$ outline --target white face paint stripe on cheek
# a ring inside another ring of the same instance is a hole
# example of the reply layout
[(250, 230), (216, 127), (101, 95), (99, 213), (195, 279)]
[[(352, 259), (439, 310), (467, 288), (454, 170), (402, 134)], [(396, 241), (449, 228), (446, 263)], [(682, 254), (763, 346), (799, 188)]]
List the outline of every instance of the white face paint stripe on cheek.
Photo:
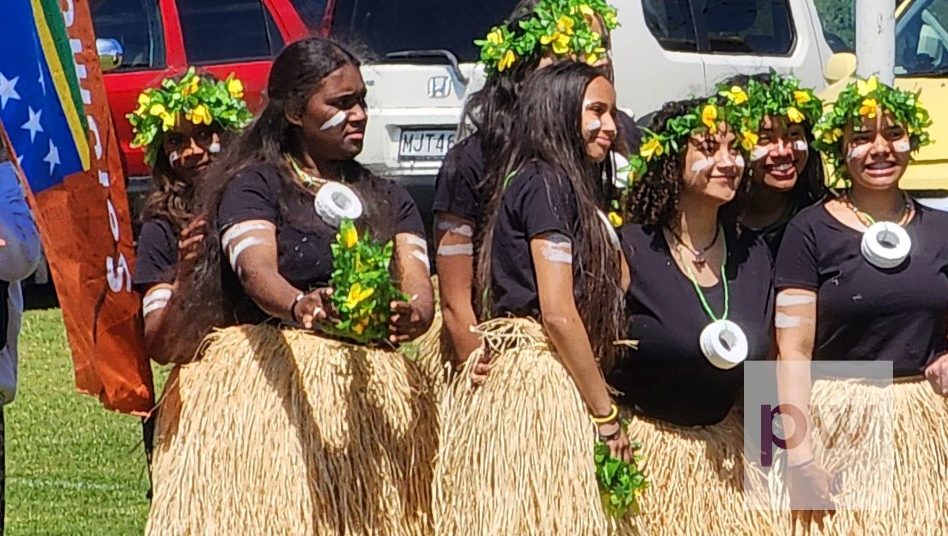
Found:
[(909, 141), (905, 140), (898, 140), (893, 143), (893, 149), (897, 152), (906, 153), (911, 151), (911, 145)]
[(745, 168), (746, 163), (742, 155), (738, 154), (735, 158), (734, 161), (736, 166), (741, 168)]
[(691, 169), (692, 172), (699, 173), (711, 168), (715, 165), (714, 159), (705, 157), (693, 163)]
[(215, 154), (219, 153), (221, 150), (221, 145), (220, 143), (215, 141), (210, 144), (208, 148), (208, 152)]
[(178, 161), (180, 160), (180, 154), (176, 151), (172, 151), (172, 152), (168, 154), (168, 160), (171, 165), (173, 165)]
[(865, 143), (851, 148), (847, 155), (847, 161), (850, 161), (862, 158), (869, 152), (871, 148), (871, 144)]
[(766, 157), (769, 153), (769, 148), (765, 147), (755, 146), (751, 152), (750, 157), (752, 161), (757, 161), (761, 159)]
[(346, 120), (347, 116), (344, 111), (340, 110), (320, 126), (320, 131), (328, 130), (338, 126)]
[(803, 140), (795, 140), (793, 143), (793, 149), (797, 151), (804, 152), (809, 150), (808, 144)]
[(587, 129), (591, 132), (596, 131), (600, 129), (602, 125), (601, 121), (597, 119), (592, 119), (587, 125)]
[(473, 244), (467, 243), (469, 244), (446, 245), (440, 246), (437, 251), (437, 255), (446, 257), (449, 256), (473, 256)]

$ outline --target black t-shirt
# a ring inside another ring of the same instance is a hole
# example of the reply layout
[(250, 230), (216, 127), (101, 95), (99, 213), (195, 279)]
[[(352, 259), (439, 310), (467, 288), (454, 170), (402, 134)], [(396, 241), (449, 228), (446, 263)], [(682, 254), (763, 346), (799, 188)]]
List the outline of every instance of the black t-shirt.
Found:
[(803, 210), (789, 225), (781, 246), (776, 265), (776, 289), (801, 288), (817, 292), (816, 336), (812, 358), (818, 360), (892, 361), (895, 376), (919, 375), (927, 363), (946, 350), (946, 317), (948, 313), (948, 214), (916, 204), (914, 217), (905, 228), (912, 241), (910, 256), (899, 268), (885, 270), (874, 267), (861, 254), (862, 232), (846, 226), (834, 218), (822, 203)]
[(513, 316), (539, 318), (540, 310), (536, 279), (529, 241), (542, 233), (555, 232), (574, 240), (578, 233), (578, 204), (571, 185), (565, 177), (559, 177), (546, 163), (532, 162), (522, 168), (505, 191), (493, 236), (491, 261), (492, 277), (493, 316)]
[[(460, 142), (448, 152), (436, 178), (433, 211), (448, 213), (472, 222), (480, 229), (484, 221), (483, 206), (485, 202), (481, 192), (480, 186), (488, 167), (482, 147), (482, 140), (479, 133), (474, 133)], [(631, 154), (637, 153), (640, 144), (641, 132), (633, 119), (620, 110), (617, 115), (621, 133)]]
[[(624, 393), (621, 402), (648, 416), (680, 425), (704, 425), (716, 423), (723, 419), (734, 404), (736, 395), (743, 383), (743, 365), (724, 371), (711, 364), (700, 350), (699, 334), (712, 321), (704, 310), (691, 280), (678, 268), (660, 227), (627, 224), (621, 232), (622, 247), (631, 271), (631, 286), (626, 296), (628, 339), (637, 341), (637, 349), (628, 349), (609, 379), (613, 386)], [(727, 318), (740, 326), (748, 338), (749, 352), (748, 360), (764, 360), (771, 356), (773, 341), (773, 313), (772, 260), (766, 244), (756, 235), (725, 232), (727, 250), (726, 277), (729, 288), (729, 314)], [(714, 286), (702, 289), (712, 311), (720, 316), (724, 309), (724, 285), (720, 282)]]
[[(247, 169), (234, 178), (227, 186), (218, 209), (218, 229), (221, 234), (234, 224), (252, 220), (264, 220), (277, 225), (278, 272), (297, 289), (306, 290), (328, 286), (333, 269), (331, 246), (338, 230), (324, 222), (316, 213), (311, 195), (296, 204), (288, 200), (286, 207), (281, 209), (284, 184), (275, 166), (259, 165)], [(389, 181), (384, 181), (380, 197), (388, 201), (388, 207), (373, 207), (374, 210), (387, 211), (392, 234), (409, 233), (425, 238), (424, 228), (420, 214), (413, 200), (405, 189)], [(235, 319), (241, 323), (255, 323), (265, 320), (266, 316), (245, 294), (229, 265), (225, 263), (224, 292), (235, 312)], [(363, 205), (367, 206), (366, 197), (359, 192), (359, 185), (350, 185), (362, 199)]]
[(175, 281), (175, 271), (178, 260), (178, 243), (177, 236), (170, 222), (163, 218), (153, 217), (143, 223), (138, 240), (137, 247), (135, 273), (133, 279), (134, 285), (143, 290), (160, 283), (171, 284)]

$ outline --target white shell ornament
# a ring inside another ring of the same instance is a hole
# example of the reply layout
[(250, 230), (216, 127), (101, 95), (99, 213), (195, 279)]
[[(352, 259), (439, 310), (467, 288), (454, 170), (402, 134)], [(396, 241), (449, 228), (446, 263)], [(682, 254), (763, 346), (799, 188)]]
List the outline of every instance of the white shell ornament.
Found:
[(343, 219), (357, 220), (363, 213), (363, 206), (361, 201), (354, 191), (346, 185), (338, 182), (327, 182), (320, 187), (316, 194), (314, 202), (316, 213), (328, 224), (333, 227), (338, 227)]
[(911, 240), (904, 228), (894, 222), (878, 222), (871, 225), (863, 234), (861, 245), (861, 252), (868, 262), (879, 268), (886, 269), (895, 268), (902, 264), (909, 255), (912, 245)]
[(743, 330), (734, 322), (727, 320), (716, 320), (703, 329), (699, 339), (701, 350), (711, 364), (717, 368), (725, 370), (731, 369), (745, 361), (748, 356), (748, 340)]

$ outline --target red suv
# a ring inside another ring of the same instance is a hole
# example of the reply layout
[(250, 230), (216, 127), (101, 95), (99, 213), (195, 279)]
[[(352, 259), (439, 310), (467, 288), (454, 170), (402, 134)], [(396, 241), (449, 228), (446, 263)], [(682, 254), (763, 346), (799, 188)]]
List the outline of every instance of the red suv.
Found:
[(196, 65), (222, 78), (233, 71), (245, 84), (247, 101), (252, 111), (259, 111), (264, 101), (263, 94), (271, 60), (287, 43), (313, 33), (321, 33), (327, 0), (99, 0), (92, 2), (92, 18), (98, 46), (117, 54), (122, 58), (104, 77), (124, 165), (129, 181), (129, 193), (135, 205), (148, 185), (147, 180), (150, 171), (143, 161), (143, 152), (128, 147), (132, 137), (131, 128), (125, 116), (137, 106), (137, 97), (144, 88), (155, 85), (165, 78), (183, 74), (189, 65)]

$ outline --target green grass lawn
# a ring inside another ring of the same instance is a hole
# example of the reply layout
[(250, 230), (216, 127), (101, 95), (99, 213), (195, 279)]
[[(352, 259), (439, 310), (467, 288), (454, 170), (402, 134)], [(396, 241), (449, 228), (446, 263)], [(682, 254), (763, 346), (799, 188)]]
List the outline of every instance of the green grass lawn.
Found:
[(19, 385), (16, 400), (5, 408), (7, 481), (6, 502), (6, 529), (8, 535), (61, 534), (142, 534), (149, 506), (146, 497), (148, 481), (141, 439), (141, 427), (139, 418), (105, 411), (96, 399), (76, 392), (70, 354), (59, 309), (26, 311), (20, 338)]

